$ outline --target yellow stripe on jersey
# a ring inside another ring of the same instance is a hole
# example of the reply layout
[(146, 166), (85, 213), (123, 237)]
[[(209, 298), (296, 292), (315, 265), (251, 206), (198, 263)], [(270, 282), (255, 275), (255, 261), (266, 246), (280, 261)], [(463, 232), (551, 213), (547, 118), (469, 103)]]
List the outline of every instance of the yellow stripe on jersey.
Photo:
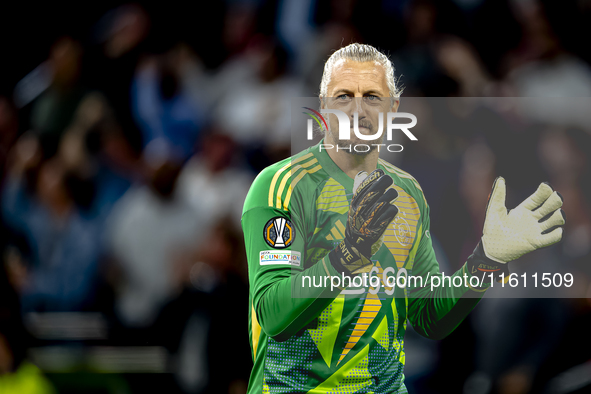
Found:
[(404, 171), (388, 162), (382, 159), (379, 159), (379, 164), (380, 164), (384, 167), (397, 175), (401, 178), (407, 179), (411, 180), (416, 187), (420, 190), (422, 195), (426, 205), (426, 197), (425, 199), (424, 193), (420, 185), (416, 179), (411, 175), (407, 172)]
[(276, 172), (272, 180), (269, 190), (269, 194), (268, 205), (273, 207), (273, 198), (275, 186), (277, 181), (282, 173), (293, 164), (306, 160), (313, 156), (313, 153), (309, 153), (299, 158), (291, 160), (285, 165)]
[[(294, 176), (298, 171), (311, 166), (317, 163), (317, 159), (315, 158), (299, 165), (296, 165), (289, 171), (284, 175), (278, 190), (276, 198), (277, 199), (276, 206), (277, 210), (281, 208), (281, 197), (283, 193), (285, 186), (291, 178), (293, 174)], [(289, 188), (291, 188), (291, 184), (297, 183), (305, 174), (305, 169), (292, 181)], [(285, 208), (287, 209), (287, 205)]]
[(308, 170), (304, 170), (297, 176), (295, 178), (291, 183), (291, 184), (288, 189), (283, 206), (283, 210), (288, 210), (290, 200), (292, 193), (292, 191), (300, 180), (307, 174), (311, 174), (316, 172), (322, 168), (321, 164), (316, 166)]
[(281, 173), (286, 169), (291, 166), (291, 162), (290, 162), (277, 171), (274, 176), (271, 183), (269, 190), (269, 196), (268, 205), (272, 207), (273, 207), (273, 198), (275, 185)]
[(283, 190), (288, 180), (291, 179), (292, 173), (292, 172), (296, 171), (302, 167), (296, 165), (294, 169), (295, 170), (289, 170), (283, 177), (278, 190), (276, 197), (276, 208), (280, 209), (281, 207), (281, 197), (283, 193)]
[(369, 326), (377, 315), (382, 304), (377, 294), (368, 293), (364, 301), (363, 307), (357, 319), (357, 321), (339, 358), (337, 365), (342, 361), (352, 348), (356, 345), (359, 340), (365, 333)]
[(336, 225), (342, 233), (344, 236), (346, 233), (346, 229), (342, 222), (339, 220), (337, 220), (335, 224), (337, 224)]
[(344, 238), (344, 235), (341, 235), (338, 231), (336, 227), (334, 227), (331, 229), (332, 235), (333, 233), (334, 239), (335, 239), (339, 240)]
[(259, 325), (254, 307), (251, 302), (251, 321), (252, 335), (253, 355), (253, 359), (256, 358), (256, 354), (261, 331), (261, 326)]

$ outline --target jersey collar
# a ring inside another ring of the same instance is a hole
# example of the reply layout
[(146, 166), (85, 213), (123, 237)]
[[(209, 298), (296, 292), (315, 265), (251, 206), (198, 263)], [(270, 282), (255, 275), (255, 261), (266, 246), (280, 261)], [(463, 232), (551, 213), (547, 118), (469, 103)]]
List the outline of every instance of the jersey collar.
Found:
[(334, 179), (349, 191), (352, 191), (354, 182), (355, 181), (351, 178), (343, 171), (337, 166), (325, 150), (320, 150), (320, 145), (324, 143), (324, 138), (319, 143), (311, 148), (312, 152), (324, 170)]

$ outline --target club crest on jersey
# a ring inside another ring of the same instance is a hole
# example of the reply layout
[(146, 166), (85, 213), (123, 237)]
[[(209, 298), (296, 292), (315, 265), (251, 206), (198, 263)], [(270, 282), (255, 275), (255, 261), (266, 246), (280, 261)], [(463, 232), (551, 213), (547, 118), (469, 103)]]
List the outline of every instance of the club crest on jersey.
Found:
[(412, 244), (413, 240), (410, 226), (404, 217), (406, 214), (402, 211), (401, 214), (397, 215), (393, 223), (394, 232), (397, 240), (403, 246), (408, 246)]
[(292, 244), (295, 237), (295, 231), (291, 222), (283, 217), (276, 217), (269, 220), (264, 227), (264, 231), (263, 235), (267, 244), (272, 247), (278, 249), (282, 249), (288, 247)]

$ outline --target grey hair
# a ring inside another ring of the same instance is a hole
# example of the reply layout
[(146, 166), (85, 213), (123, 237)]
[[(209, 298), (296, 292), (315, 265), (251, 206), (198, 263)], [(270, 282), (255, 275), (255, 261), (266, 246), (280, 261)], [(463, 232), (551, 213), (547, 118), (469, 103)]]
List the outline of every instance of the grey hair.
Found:
[(352, 43), (334, 52), (325, 63), (323, 74), (320, 86), (320, 95), (327, 98), (327, 90), (333, 68), (336, 63), (341, 60), (349, 60), (357, 62), (374, 62), (383, 66), (385, 70), (386, 78), (390, 96), (392, 98), (399, 98), (402, 92), (397, 86), (394, 76), (394, 68), (391, 62), (386, 55), (374, 47), (366, 44)]

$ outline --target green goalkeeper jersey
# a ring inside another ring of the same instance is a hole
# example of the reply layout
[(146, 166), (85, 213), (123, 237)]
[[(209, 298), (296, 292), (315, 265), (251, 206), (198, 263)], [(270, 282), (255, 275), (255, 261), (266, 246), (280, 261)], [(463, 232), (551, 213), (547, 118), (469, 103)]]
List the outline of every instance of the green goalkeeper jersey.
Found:
[[(323, 281), (325, 277), (342, 277), (331, 264), (327, 254), (344, 239), (348, 211), (353, 193), (353, 181), (317, 145), (264, 169), (253, 182), (244, 205), (242, 220), (249, 270), (250, 294), (250, 342), (254, 364), (247, 393), (405, 393), (403, 369), (405, 360), (404, 339), (407, 318), (416, 331), (429, 338), (441, 338), (452, 332), (475, 305), (480, 297), (466, 297), (473, 290), (463, 281), (461, 286), (439, 286), (432, 289), (429, 284), (433, 277), (441, 277), (429, 233), (429, 208), (418, 182), (407, 173), (380, 159), (377, 165), (393, 178), (399, 196), (395, 203), (400, 211), (385, 233), (382, 246), (372, 257), (375, 268), (371, 271), (380, 283), (372, 287), (354, 282), (343, 291)], [(465, 265), (451, 277), (468, 275)], [(402, 279), (420, 277), (424, 282), (407, 280)], [(403, 273), (398, 286), (395, 280)]]

